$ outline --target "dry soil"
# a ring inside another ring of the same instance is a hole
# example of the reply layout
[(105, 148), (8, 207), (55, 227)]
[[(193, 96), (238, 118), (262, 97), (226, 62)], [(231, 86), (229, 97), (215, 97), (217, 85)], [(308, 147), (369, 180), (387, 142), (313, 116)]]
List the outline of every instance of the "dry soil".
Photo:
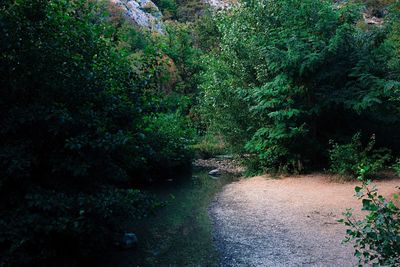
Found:
[[(357, 261), (353, 254), (353, 249), (351, 245), (343, 246), (341, 242), (345, 235), (345, 227), (337, 222), (346, 208), (354, 208), (360, 211), (360, 203), (353, 195), (356, 182), (344, 183), (333, 182), (328, 176), (316, 174), (312, 175), (273, 179), (267, 176), (261, 176), (245, 179), (225, 186), (222, 192), (217, 195), (209, 210), (210, 215), (214, 225), (214, 238), (217, 246), (222, 256), (221, 266), (269, 266), (274, 267), (285, 266), (357, 266)], [(383, 195), (389, 196), (398, 191), (395, 187), (400, 185), (400, 179), (375, 182)], [(357, 216), (361, 216), (360, 212), (356, 212)]]

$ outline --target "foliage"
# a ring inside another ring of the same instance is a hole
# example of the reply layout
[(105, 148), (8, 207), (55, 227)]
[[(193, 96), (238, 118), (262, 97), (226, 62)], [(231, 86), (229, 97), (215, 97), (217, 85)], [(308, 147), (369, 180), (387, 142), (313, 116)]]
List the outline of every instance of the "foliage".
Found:
[[(0, 251), (6, 265), (52, 265), (57, 258), (65, 257), (71, 265), (80, 265), (96, 250), (104, 249), (121, 230), (126, 219), (135, 219), (150, 213), (157, 204), (150, 196), (130, 188), (140, 180), (171, 176), (190, 167), (194, 147), (207, 156), (221, 152), (222, 145), (229, 144), (232, 151), (246, 154), (246, 160), (255, 171), (302, 172), (327, 159), (328, 139), (346, 140), (356, 131), (379, 136), (376, 147), (391, 147), (397, 155), (400, 150), (399, 103), (400, 99), (399, 6), (395, 2), (392, 7), (370, 6), (385, 11), (385, 24), (381, 27), (358, 28), (357, 23), (361, 16), (359, 8), (350, 4), (337, 5), (328, 0), (243, 1), (240, 5), (224, 12), (205, 12), (203, 3), (190, 0), (156, 0), (166, 17), (166, 35), (151, 34), (127, 23), (117, 9), (106, 10), (107, 4), (81, 0), (5, 0), (0, 2), (0, 113), (0, 208)], [(386, 151), (373, 149), (375, 141), (363, 148), (358, 138), (348, 145), (333, 144), (331, 158), (335, 172), (353, 173), (360, 168), (374, 173), (387, 159)], [(194, 127), (201, 136), (199, 145), (192, 146), (196, 136)], [(61, 244), (68, 248), (63, 253)]]
[(355, 2), (361, 3), (365, 4), (367, 11), (372, 15), (378, 17), (382, 17), (385, 15), (388, 6), (396, 1), (397, 0), (356, 0)]
[[(190, 126), (190, 122), (186, 119), (181, 117), (177, 114), (159, 114), (155, 117), (148, 117), (147, 120), (149, 121), (145, 133), (150, 136), (150, 140), (157, 140), (157, 143), (152, 144), (148, 147), (149, 159), (150, 159), (147, 163), (150, 170), (154, 170), (158, 173), (168, 177), (179, 171), (183, 167), (187, 168), (191, 166), (191, 162), (186, 160), (194, 157), (190, 148), (194, 140), (195, 134), (194, 130)], [(181, 165), (186, 162), (186, 167)]]
[[(345, 218), (338, 221), (349, 227), (347, 231), (347, 235), (344, 241), (346, 243), (354, 242), (355, 254), (359, 259), (359, 266), (366, 264), (370, 264), (374, 266), (398, 266), (400, 263), (400, 208), (396, 206), (394, 201), (388, 200), (379, 194), (376, 187), (371, 188), (370, 181), (363, 180), (362, 175), (361, 179), (363, 183), (361, 187), (359, 186), (355, 187), (356, 196), (362, 200), (362, 210), (369, 212), (363, 220), (356, 220), (353, 216), (351, 209), (344, 212)], [(398, 195), (394, 195), (394, 200), (398, 201)], [(361, 173), (365, 172), (362, 168)]]
[(177, 0), (178, 7), (177, 12), (177, 18), (182, 22), (190, 22), (194, 21), (200, 17), (206, 8), (206, 3), (202, 1), (190, 0)]
[(397, 159), (392, 166), (392, 168), (398, 176), (399, 174), (400, 176), (400, 159)]
[(220, 34), (217, 27), (218, 13), (211, 10), (205, 10), (205, 14), (195, 21), (193, 27), (194, 27), (193, 32), (195, 39), (195, 46), (199, 48), (203, 51), (207, 52), (218, 49), (219, 46)]
[(161, 11), (165, 19), (172, 19), (176, 18), (178, 7), (178, 6), (175, 0), (157, 0), (153, 1), (156, 5)]
[(203, 159), (207, 159), (220, 155), (226, 154), (227, 149), (221, 138), (219, 138), (210, 134), (203, 135), (200, 139), (193, 147), (198, 157), (202, 158)]
[(191, 24), (183, 24), (170, 22), (167, 26), (167, 30), (168, 34), (167, 38), (164, 42), (163, 50), (175, 63), (179, 72), (180, 79), (176, 85), (176, 90), (180, 93), (190, 97), (197, 94), (197, 75), (202, 69), (202, 65), (198, 62), (198, 58), (202, 55), (202, 51), (195, 47), (194, 43), (194, 39), (192, 35), (192, 28)]
[[(198, 72), (202, 69), (202, 65), (197, 60), (203, 52), (194, 46), (194, 38), (191, 33), (192, 29), (191, 25), (187, 24), (169, 21), (166, 24), (167, 35), (147, 35), (142, 32), (137, 33), (132, 27), (125, 27), (125, 25), (119, 29), (118, 39), (119, 45), (127, 54), (133, 68), (140, 78), (140, 83), (143, 87), (143, 109), (145, 113), (154, 113), (177, 112), (183, 116), (190, 116), (190, 110), (194, 106), (198, 92), (197, 86), (198, 82)], [(138, 44), (144, 45), (138, 49)]]
[(93, 193), (73, 192), (63, 192), (36, 187), (24, 196), (23, 203), (14, 203), (13, 207), (2, 213), (0, 220), (0, 226), (2, 230), (0, 234), (0, 243), (9, 247), (2, 254), (2, 261), (1, 266), (52, 266), (59, 265), (61, 260), (65, 265), (72, 266), (79, 265), (79, 262), (95, 252), (110, 246), (110, 243), (115, 242), (115, 236), (122, 233), (128, 221), (134, 218), (138, 219), (153, 211), (159, 205), (148, 196), (136, 190), (117, 189), (110, 187), (102, 188)]
[(329, 150), (330, 166), (330, 171), (342, 175), (344, 175), (356, 178), (360, 170), (363, 169), (365, 175), (373, 174), (382, 169), (390, 158), (390, 152), (386, 149), (373, 149), (376, 141), (373, 135), (367, 145), (364, 148), (361, 141), (361, 134), (357, 133), (352, 138), (351, 142), (347, 144), (339, 144), (331, 141), (332, 148)]
[(140, 93), (129, 65), (112, 45), (106, 35), (108, 28), (107, 24), (100, 23), (95, 6), (79, 1), (57, 3), (44, 1), (21, 2), (14, 6), (11, 0), (2, 13), (2, 39), (9, 42), (2, 42), (1, 73), (1, 112), (9, 116), (1, 118), (1, 138), (4, 142), (1, 148), (2, 166), (2, 179), (22, 179), (32, 175), (45, 180), (47, 174), (60, 178), (68, 176), (85, 178), (96, 175), (98, 169), (124, 173), (123, 168), (139, 166), (140, 162), (125, 161), (124, 155), (137, 152), (132, 144), (138, 143), (140, 132), (138, 126), (140, 119)]
[(224, 137), (224, 140), (237, 152), (243, 152), (245, 143), (251, 136), (242, 125), (251, 125), (254, 119), (252, 118), (245, 112), (248, 108), (247, 103), (237, 94), (231, 88), (231, 83), (235, 80), (232, 71), (226, 63), (216, 56), (206, 56), (203, 57), (203, 65), (208, 66), (202, 74), (201, 86), (202, 92), (200, 100), (200, 111), (201, 117), (200, 121), (204, 124), (206, 129), (212, 133), (217, 133)]
[(292, 0), (276, 1), (253, 1), (249, 0), (223, 14), (216, 20), (220, 36), (220, 49), (203, 59), (206, 67), (201, 79), (203, 116), (209, 128), (225, 136), (226, 141), (243, 153), (249, 153), (260, 170), (299, 172), (318, 166), (325, 161), (328, 140), (335, 136), (345, 139), (358, 130), (368, 135), (376, 133), (381, 141), (377, 146), (387, 146), (399, 151), (400, 145), (397, 141), (399, 120), (396, 89), (399, 84), (397, 48), (392, 36), (397, 30), (392, 24), (397, 20), (388, 18), (384, 27), (367, 30), (359, 29), (356, 22), (362, 18), (358, 6), (347, 3), (340, 5), (327, 1), (296, 1)]
[(0, 119), (0, 225), (2, 229), (0, 236), (0, 252), (3, 264), (16, 266), (53, 265), (56, 258), (73, 266), (91, 258), (91, 253), (112, 246), (115, 235), (120, 234), (127, 219), (132, 220), (151, 212), (156, 204), (151, 197), (130, 188), (131, 184), (142, 178), (189, 166), (192, 158), (189, 148), (192, 132), (180, 104), (185, 97), (178, 97), (179, 101), (162, 91), (167, 86), (169, 70), (165, 68), (168, 58), (164, 57), (161, 41), (154, 40), (148, 33), (139, 31), (117, 17), (113, 17), (94, 1), (58, 1), (28, 0), (15, 1), (8, 0), (0, 2), (0, 110), (3, 115)]
[(153, 1), (162, 12), (165, 20), (176, 20), (180, 22), (192, 22), (197, 20), (202, 14), (206, 8), (206, 4), (204, 2), (191, 0), (157, 0)]

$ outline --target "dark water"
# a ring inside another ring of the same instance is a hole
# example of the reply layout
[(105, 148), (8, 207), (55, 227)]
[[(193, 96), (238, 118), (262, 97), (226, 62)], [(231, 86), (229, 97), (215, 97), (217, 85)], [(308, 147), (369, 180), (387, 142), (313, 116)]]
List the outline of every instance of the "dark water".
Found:
[(159, 209), (155, 215), (132, 223), (128, 230), (137, 234), (139, 241), (138, 247), (134, 250), (113, 252), (103, 256), (101, 260), (101, 266), (214, 266), (218, 264), (219, 257), (215, 249), (212, 238), (212, 226), (208, 216), (208, 208), (216, 193), (220, 191), (224, 185), (237, 179), (232, 175), (226, 174), (214, 179), (208, 175), (209, 169), (195, 169), (190, 177), (176, 181), (172, 180), (156, 187), (149, 191), (166, 203), (165, 207)]

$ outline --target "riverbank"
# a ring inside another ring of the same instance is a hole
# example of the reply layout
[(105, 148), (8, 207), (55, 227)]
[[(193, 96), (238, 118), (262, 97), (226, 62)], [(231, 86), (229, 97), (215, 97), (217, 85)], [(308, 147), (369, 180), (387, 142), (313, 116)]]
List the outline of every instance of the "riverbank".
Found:
[(224, 155), (226, 156), (219, 156), (214, 158), (206, 159), (197, 159), (193, 162), (193, 166), (196, 168), (211, 169), (217, 169), (222, 173), (230, 174), (236, 176), (241, 176), (244, 174), (245, 168), (241, 163), (240, 160), (236, 159), (234, 156), (230, 156)]

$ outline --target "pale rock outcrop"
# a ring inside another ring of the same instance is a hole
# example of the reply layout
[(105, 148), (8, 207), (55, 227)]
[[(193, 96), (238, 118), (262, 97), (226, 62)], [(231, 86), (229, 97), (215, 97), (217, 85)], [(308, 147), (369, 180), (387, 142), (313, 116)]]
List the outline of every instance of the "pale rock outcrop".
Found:
[(383, 24), (384, 22), (383, 18), (379, 18), (371, 15), (372, 14), (364, 13), (363, 14), (363, 18), (365, 23), (371, 25), (377, 25), (379, 26)]
[(214, 9), (217, 10), (224, 10), (229, 9), (234, 6), (236, 6), (238, 5), (238, 1), (236, 0), (203, 0), (203, 1)]
[(150, 0), (111, 0), (112, 3), (121, 8), (127, 18), (132, 20), (136, 24), (141, 27), (146, 28), (152, 31), (157, 32), (164, 35), (165, 31), (164, 26), (162, 20), (162, 13), (154, 3)]

